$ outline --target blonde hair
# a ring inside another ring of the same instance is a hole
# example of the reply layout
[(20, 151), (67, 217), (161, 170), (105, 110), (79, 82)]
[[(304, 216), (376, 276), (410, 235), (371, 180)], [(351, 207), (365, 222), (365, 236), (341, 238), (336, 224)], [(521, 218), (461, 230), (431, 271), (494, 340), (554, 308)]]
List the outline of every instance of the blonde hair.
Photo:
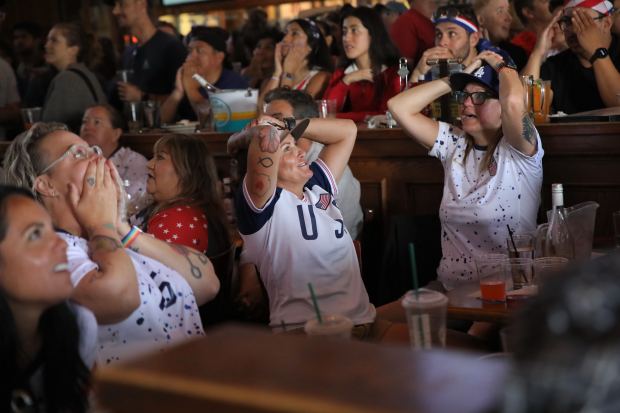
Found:
[(20, 134), (15, 138), (6, 151), (3, 163), (5, 183), (24, 188), (31, 191), (34, 197), (40, 201), (40, 198), (34, 188), (35, 180), (40, 173), (46, 166), (47, 160), (39, 147), (41, 141), (50, 134), (57, 131), (68, 131), (68, 127), (65, 124), (53, 122), (47, 123), (41, 122), (37, 122), (27, 131)]

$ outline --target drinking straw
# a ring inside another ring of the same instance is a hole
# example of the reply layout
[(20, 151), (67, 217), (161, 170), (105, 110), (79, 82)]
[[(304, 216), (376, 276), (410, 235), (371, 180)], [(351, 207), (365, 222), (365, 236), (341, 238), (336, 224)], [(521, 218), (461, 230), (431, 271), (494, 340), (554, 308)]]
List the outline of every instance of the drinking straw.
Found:
[[(419, 300), (419, 290), (417, 268), (415, 254), (415, 250), (414, 243), (410, 242), (408, 245), (408, 249), (410, 261), (414, 292), (415, 294), (416, 300)], [(424, 330), (422, 326), (421, 318), (418, 323), (418, 328), (420, 336), (421, 342), (425, 344)]]
[(319, 323), (322, 324), (322, 319), (320, 311), (315, 293), (313, 288), (312, 283), (308, 283), (308, 288), (309, 288), (314, 307)]
[(518, 254), (516, 245), (513, 237), (513, 233), (509, 225), (507, 223), (507, 227), (509, 235), (514, 251), (516, 257), (518, 257)]
[(418, 288), (419, 290), (418, 279), (417, 268), (416, 264), (415, 251), (414, 244), (410, 242), (408, 245), (409, 256), (413, 283), (413, 288), (416, 296), (416, 300), (418, 297)]

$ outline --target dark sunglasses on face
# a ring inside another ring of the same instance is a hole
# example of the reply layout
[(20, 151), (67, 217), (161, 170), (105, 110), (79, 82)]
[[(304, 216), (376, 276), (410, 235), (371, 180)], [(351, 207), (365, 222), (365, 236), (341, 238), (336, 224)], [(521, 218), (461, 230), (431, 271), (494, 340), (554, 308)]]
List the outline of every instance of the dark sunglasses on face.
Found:
[(463, 91), (455, 91), (454, 94), (456, 99), (459, 104), (463, 104), (467, 99), (471, 97), (473, 105), (482, 105), (488, 99), (492, 99), (496, 98), (490, 93), (486, 92), (473, 92), (471, 93)]

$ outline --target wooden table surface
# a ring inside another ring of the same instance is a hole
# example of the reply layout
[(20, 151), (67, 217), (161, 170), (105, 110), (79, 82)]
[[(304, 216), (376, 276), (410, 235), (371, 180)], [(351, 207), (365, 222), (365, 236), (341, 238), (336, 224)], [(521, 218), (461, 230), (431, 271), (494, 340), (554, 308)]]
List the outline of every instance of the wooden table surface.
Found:
[(478, 282), (472, 282), (460, 286), (448, 292), (447, 295), (449, 299), (448, 308), (448, 318), (473, 321), (485, 321), (503, 324), (507, 324), (516, 311), (528, 300), (523, 298), (515, 299), (510, 299), (503, 303), (484, 302), (480, 299), (471, 295), (479, 290), (479, 286)]
[(301, 336), (275, 335), (268, 331), (245, 326), (227, 325), (213, 331), (205, 338), (184, 344), (165, 353), (156, 354), (122, 365), (99, 368), (96, 375), (96, 387), (100, 403), (112, 412), (307, 412), (317, 413), (378, 412), (471, 413), (489, 411), (501, 393), (508, 370), (506, 360), (484, 360), (474, 354), (443, 351), (416, 352), (406, 347), (397, 347), (343, 340), (330, 340)]

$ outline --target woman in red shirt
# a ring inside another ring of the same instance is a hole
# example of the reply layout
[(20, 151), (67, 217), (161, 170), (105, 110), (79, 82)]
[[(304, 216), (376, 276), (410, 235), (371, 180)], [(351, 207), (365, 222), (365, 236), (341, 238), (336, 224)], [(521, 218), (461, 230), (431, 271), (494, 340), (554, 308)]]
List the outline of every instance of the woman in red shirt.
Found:
[(146, 211), (146, 231), (159, 239), (172, 243), (185, 245), (211, 256), (216, 255), (230, 246), (229, 232), (222, 204), (222, 198), (217, 185), (218, 180), (215, 164), (204, 140), (188, 135), (173, 134), (164, 136), (154, 144), (154, 155), (147, 165), (148, 174), (147, 191), (155, 201)]
[(338, 113), (336, 117), (352, 119), (359, 122), (364, 120), (367, 116), (385, 113), (388, 99), (400, 92), (400, 80), (397, 73), (398, 51), (391, 41), (379, 16), (374, 10), (366, 7), (354, 8), (344, 15), (341, 23), (343, 47), (345, 58), (345, 64), (333, 73), (328, 87), (324, 95), (324, 99), (335, 99)]

